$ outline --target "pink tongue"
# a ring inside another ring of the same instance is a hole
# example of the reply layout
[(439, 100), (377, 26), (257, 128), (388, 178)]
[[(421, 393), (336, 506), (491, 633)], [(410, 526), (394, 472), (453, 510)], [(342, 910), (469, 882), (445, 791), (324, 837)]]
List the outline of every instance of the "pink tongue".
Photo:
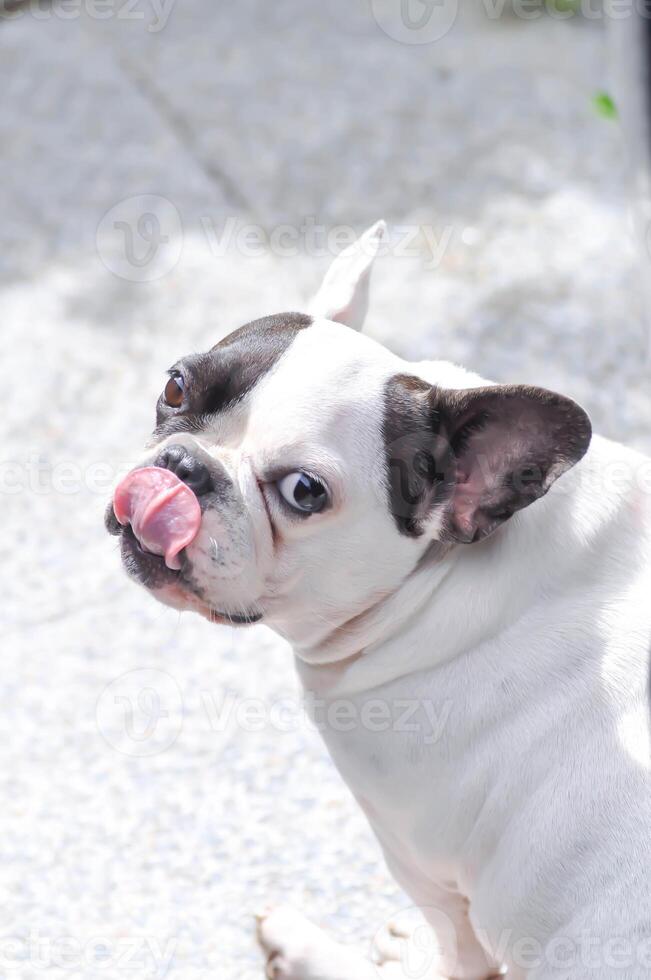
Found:
[(155, 554), (164, 556), (167, 567), (177, 570), (181, 567), (178, 557), (179, 552), (193, 541), (198, 533), (201, 521), (201, 509), (195, 493), (170, 470), (156, 467), (147, 467), (132, 471), (117, 487), (114, 494), (113, 505), (117, 520), (123, 525), (130, 524), (134, 534), (143, 548)]

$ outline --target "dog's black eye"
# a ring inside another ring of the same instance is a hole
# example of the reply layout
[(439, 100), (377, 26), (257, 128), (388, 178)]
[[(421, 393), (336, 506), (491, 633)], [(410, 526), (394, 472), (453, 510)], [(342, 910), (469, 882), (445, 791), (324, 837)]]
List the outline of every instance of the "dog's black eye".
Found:
[(317, 513), (325, 508), (328, 498), (326, 487), (316, 478), (303, 472), (292, 472), (277, 482), (278, 490), (286, 502), (294, 509), (306, 514)]
[(164, 390), (164, 399), (167, 405), (174, 408), (178, 407), (182, 404), (184, 395), (184, 382), (180, 373), (174, 373), (169, 379)]

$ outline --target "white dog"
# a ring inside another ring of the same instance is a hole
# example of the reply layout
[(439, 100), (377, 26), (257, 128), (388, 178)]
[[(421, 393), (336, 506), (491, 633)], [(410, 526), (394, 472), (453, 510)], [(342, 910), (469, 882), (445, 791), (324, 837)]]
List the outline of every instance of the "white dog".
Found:
[[(309, 314), (280, 314), (245, 325), (204, 355), (193, 355), (174, 365), (160, 398), (152, 451), (118, 487), (106, 519), (110, 532), (120, 534), (127, 570), (168, 605), (193, 609), (218, 622), (264, 622), (292, 643), (302, 684), (328, 709), (318, 723), (334, 761), (366, 814), (394, 876), (437, 932), (441, 954), (425, 976), (400, 963), (401, 942), (391, 929), (380, 940), (376, 963), (331, 940), (296, 913), (282, 909), (264, 916), (258, 927), (269, 976), (285, 980), (365, 980), (412, 976), (483, 980), (501, 973), (533, 980), (638, 980), (651, 977), (651, 753), (650, 725), (651, 575), (651, 460), (595, 436), (584, 411), (567, 398), (534, 387), (494, 385), (445, 361), (407, 363), (358, 332), (366, 310), (369, 272), (383, 230), (380, 222), (334, 263)], [(432, 736), (433, 711), (442, 722)]]

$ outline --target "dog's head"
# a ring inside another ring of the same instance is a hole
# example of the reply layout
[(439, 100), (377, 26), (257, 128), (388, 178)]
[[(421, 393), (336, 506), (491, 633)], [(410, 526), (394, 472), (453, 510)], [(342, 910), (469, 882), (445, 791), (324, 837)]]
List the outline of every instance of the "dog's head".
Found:
[(171, 368), (157, 405), (157, 423), (150, 452), (118, 487), (107, 513), (108, 531), (120, 536), (126, 570), (163, 602), (182, 609), (193, 609), (218, 622), (245, 624), (263, 621), (298, 643), (312, 642), (347, 623), (396, 592), (436, 541), (443, 549), (482, 541), (519, 510), (545, 494), (553, 482), (584, 455), (592, 435), (587, 415), (571, 400), (541, 389), (524, 386), (493, 386), (445, 362), (410, 365), (358, 331), (366, 311), (370, 269), (384, 229), (380, 222), (334, 262), (308, 314), (289, 312), (266, 317), (241, 327), (206, 353), (185, 356)]

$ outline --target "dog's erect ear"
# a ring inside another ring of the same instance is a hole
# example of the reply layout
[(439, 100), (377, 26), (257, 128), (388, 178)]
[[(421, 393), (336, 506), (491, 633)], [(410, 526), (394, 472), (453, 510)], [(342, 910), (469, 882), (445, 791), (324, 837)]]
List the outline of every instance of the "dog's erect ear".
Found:
[(572, 400), (543, 389), (521, 385), (489, 387), (459, 391), (447, 391), (442, 398), (433, 397), (434, 412), (440, 411), (446, 428), (454, 467), (454, 487), (448, 511), (448, 529), (452, 539), (466, 543), (480, 540), (490, 534), (514, 513), (546, 494), (556, 479), (580, 460), (587, 450), (591, 439), (591, 425), (587, 414)]
[(574, 401), (544, 389), (525, 386), (492, 386), (474, 389), (451, 390), (431, 387), (415, 377), (397, 376), (388, 384), (385, 429), (391, 508), (399, 528), (405, 534), (423, 534), (429, 516), (435, 512), (441, 516), (441, 538), (466, 543), (482, 540), (516, 512), (544, 495), (557, 478), (581, 459), (590, 444), (591, 426), (587, 415)]
[(371, 268), (380, 248), (386, 227), (385, 221), (378, 221), (355, 242), (343, 251), (332, 263), (317, 294), (310, 304), (309, 313), (315, 317), (323, 317), (349, 326), (354, 329), (361, 330), (368, 308), (369, 288)]

